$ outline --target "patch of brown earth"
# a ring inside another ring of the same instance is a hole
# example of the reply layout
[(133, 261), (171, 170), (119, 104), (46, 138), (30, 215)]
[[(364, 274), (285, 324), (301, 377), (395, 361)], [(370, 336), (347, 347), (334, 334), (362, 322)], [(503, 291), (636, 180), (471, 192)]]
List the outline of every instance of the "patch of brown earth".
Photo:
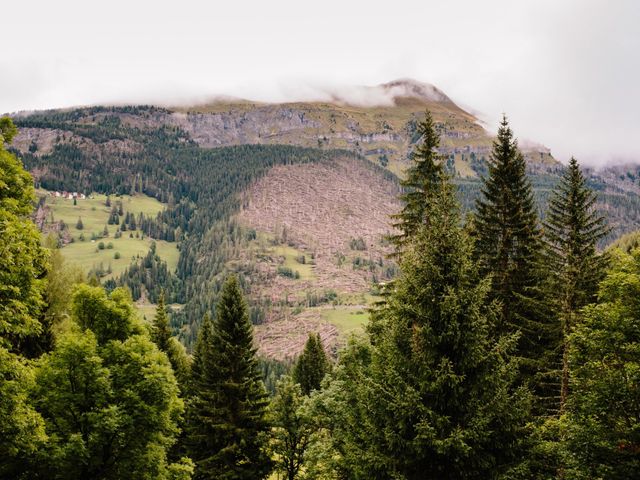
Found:
[[(256, 297), (269, 298), (281, 307), (271, 309), (264, 324), (256, 327), (256, 337), (260, 354), (273, 358), (292, 358), (299, 354), (310, 332), (319, 332), (328, 350), (334, 350), (340, 345), (339, 330), (319, 315), (317, 310), (305, 310), (293, 315), (293, 307), (303, 305), (306, 294), (333, 291), (339, 295), (368, 292), (375, 278), (371, 268), (358, 266), (358, 262), (363, 261), (375, 264), (373, 271), (380, 273), (379, 263), (387, 264), (390, 248), (383, 238), (393, 231), (391, 216), (399, 210), (399, 188), (397, 183), (383, 175), (366, 160), (350, 158), (339, 158), (329, 162), (312, 164), (276, 166), (246, 191), (239, 220), (243, 224), (282, 240), (313, 259), (313, 279), (291, 279), (274, 274), (275, 266), (272, 259), (257, 258), (255, 272), (262, 272), (263, 279), (270, 279), (257, 286), (253, 293)], [(355, 249), (351, 242), (361, 238), (365, 249)]]
[(339, 343), (339, 335), (337, 327), (328, 323), (315, 311), (307, 310), (289, 318), (269, 322), (265, 324), (256, 326), (254, 332), (256, 342), (258, 346), (258, 355), (279, 360), (295, 359), (302, 351), (310, 333), (318, 333), (322, 340), (323, 344), (328, 351), (333, 351)]
[[(244, 207), (238, 218), (243, 224), (279, 237), (285, 228), (287, 241), (300, 250), (313, 253), (315, 264), (314, 272), (317, 278), (312, 286), (318, 289), (324, 288), (347, 293), (365, 291), (370, 287), (372, 278), (370, 271), (365, 268), (354, 268), (352, 259), (359, 257), (367, 261), (377, 261), (386, 257), (390, 251), (383, 238), (392, 231), (390, 216), (399, 210), (397, 183), (383, 177), (364, 160), (341, 158), (331, 162), (312, 164), (276, 166), (250, 188), (243, 203)], [(351, 240), (363, 238), (367, 250), (355, 251), (350, 247)], [(302, 288), (308, 288), (307, 282), (298, 282)], [(295, 289), (296, 282), (287, 282)]]

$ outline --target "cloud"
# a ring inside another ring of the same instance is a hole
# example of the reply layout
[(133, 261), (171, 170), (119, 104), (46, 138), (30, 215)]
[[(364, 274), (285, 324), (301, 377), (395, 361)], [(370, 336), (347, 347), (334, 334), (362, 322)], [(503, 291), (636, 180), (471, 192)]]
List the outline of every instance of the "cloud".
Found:
[(353, 85), (378, 85), (398, 77), (411, 77), (437, 86), (457, 103), (475, 111), (494, 130), (502, 113), (506, 112), (518, 137), (547, 145), (555, 156), (565, 161), (571, 154), (592, 165), (640, 159), (637, 112), (640, 101), (640, 37), (637, 33), (640, 3), (634, 0), (603, 1), (599, 0), (540, 0), (432, 1), (396, 0), (392, 6), (384, 0), (325, 1), (305, 4), (292, 0), (217, 2), (182, 1), (179, 8), (167, 0), (114, 1), (94, 6), (78, 0), (53, 2), (22, 0), (3, 7), (5, 38), (11, 39), (0, 58), (0, 111), (61, 107), (100, 103), (193, 103), (222, 94), (265, 101), (336, 100), (358, 105), (386, 105), (399, 93), (389, 89)]

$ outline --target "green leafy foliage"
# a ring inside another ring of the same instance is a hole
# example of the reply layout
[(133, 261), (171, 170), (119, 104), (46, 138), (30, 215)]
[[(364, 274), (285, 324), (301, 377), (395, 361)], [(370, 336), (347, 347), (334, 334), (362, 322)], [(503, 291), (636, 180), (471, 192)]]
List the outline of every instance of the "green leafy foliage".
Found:
[(34, 383), (34, 375), (33, 368), (21, 357), (0, 346), (0, 478), (21, 478), (27, 458), (33, 455), (45, 444), (47, 437), (44, 426), (44, 421), (29, 400), (29, 393)]
[[(27, 353), (29, 339), (44, 333), (39, 319), (43, 305), (44, 278), (47, 267), (47, 253), (40, 245), (40, 236), (35, 226), (28, 217), (33, 209), (34, 192), (31, 176), (25, 171), (17, 158), (0, 146), (0, 250), (2, 258), (0, 265), (0, 345), (11, 350)], [(3, 118), (2, 129), (5, 140), (12, 137), (13, 123)]]
[[(82, 286), (76, 290), (73, 300), (74, 319), (80, 328), (73, 329), (59, 338), (55, 349), (40, 360), (33, 397), (34, 404), (45, 420), (49, 441), (45, 449), (38, 454), (31, 467), (35, 474), (46, 472), (47, 478), (82, 479), (86, 478), (105, 479), (130, 478), (144, 479), (171, 478), (174, 473), (185, 469), (167, 465), (166, 452), (175, 441), (178, 431), (177, 425), (184, 407), (178, 395), (178, 386), (166, 356), (160, 352), (133, 318), (133, 308), (125, 292), (114, 291), (109, 298), (101, 288)], [(184, 460), (183, 466), (188, 467), (190, 461)]]
[(634, 478), (640, 470), (640, 405), (638, 401), (640, 377), (640, 253), (637, 249), (633, 254), (614, 253), (613, 267), (601, 284), (597, 303), (586, 308), (583, 313), (584, 321), (576, 326), (574, 332), (570, 337), (570, 363), (572, 367), (569, 387), (571, 392), (568, 401), (568, 445), (574, 459), (571, 478), (587, 479), (598, 478), (617, 480)]
[(314, 422), (304, 404), (304, 396), (300, 386), (288, 376), (284, 376), (278, 381), (275, 395), (269, 407), (269, 418), (272, 425), (272, 437), (271, 446), (276, 459), (275, 471), (284, 473), (286, 480), (294, 480), (300, 477), (305, 460), (306, 451), (316, 430)]
[(124, 340), (133, 334), (142, 334), (142, 327), (136, 320), (134, 316), (134, 309), (131, 303), (129, 293), (124, 289), (115, 289), (108, 297), (103, 289), (91, 287), (87, 285), (79, 285), (73, 298), (72, 305), (72, 310), (75, 320), (82, 329), (90, 329), (96, 337), (98, 343), (102, 345), (111, 340)]
[(12, 140), (17, 133), (17, 129), (10, 117), (2, 117), (0, 120), (0, 148), (4, 148), (4, 144), (11, 144)]

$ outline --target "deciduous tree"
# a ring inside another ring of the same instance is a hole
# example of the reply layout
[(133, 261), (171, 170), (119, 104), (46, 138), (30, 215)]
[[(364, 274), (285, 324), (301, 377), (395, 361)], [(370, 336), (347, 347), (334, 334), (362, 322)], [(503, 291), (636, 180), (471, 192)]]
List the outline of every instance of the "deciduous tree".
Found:
[(640, 408), (638, 388), (640, 381), (640, 251), (636, 250), (633, 254), (614, 253), (613, 267), (601, 284), (597, 303), (586, 307), (583, 313), (583, 322), (578, 323), (570, 337), (570, 394), (567, 401), (568, 421), (568, 447), (576, 462), (567, 474), (567, 478), (604, 478), (614, 480), (636, 478), (640, 469)]

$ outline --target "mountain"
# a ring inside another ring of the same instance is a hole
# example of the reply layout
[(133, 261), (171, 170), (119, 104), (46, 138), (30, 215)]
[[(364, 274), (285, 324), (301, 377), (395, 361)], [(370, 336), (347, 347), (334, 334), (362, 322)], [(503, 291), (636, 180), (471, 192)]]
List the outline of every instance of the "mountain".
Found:
[[(157, 216), (131, 210), (125, 231), (131, 232), (130, 216), (134, 215), (137, 230), (147, 237), (179, 246), (178, 262), (162, 267), (167, 244), (160, 245), (158, 259), (132, 257), (133, 266), (121, 276), (104, 275), (105, 285), (127, 284), (140, 304), (154, 301), (161, 284), (174, 304), (173, 325), (187, 345), (191, 345), (204, 312), (213, 308), (225, 272), (236, 271), (250, 299), (262, 354), (276, 358), (296, 355), (311, 331), (319, 331), (327, 345), (337, 346), (347, 334), (360, 328), (367, 318), (366, 306), (375, 301), (379, 284), (394, 278), (396, 266), (387, 256), (390, 250), (384, 236), (391, 232), (389, 215), (398, 210), (398, 177), (409, 163), (410, 153), (418, 140), (415, 127), (427, 108), (432, 112), (442, 139), (441, 150), (458, 185), (463, 208), (470, 209), (478, 193), (493, 139), (475, 116), (456, 105), (444, 92), (429, 84), (403, 79), (372, 87), (358, 87), (328, 91), (317, 102), (263, 103), (221, 97), (203, 105), (168, 107), (144, 106), (100, 106), (13, 115), (20, 131), (12, 146), (32, 173), (37, 186), (50, 191), (96, 192), (133, 198), (154, 197), (167, 207)], [(615, 236), (640, 227), (640, 169), (636, 166), (622, 166), (589, 173), (590, 183), (600, 196), (599, 208), (608, 214)], [(545, 147), (527, 143), (524, 151), (541, 213), (562, 167)], [(39, 218), (45, 230), (53, 212), (46, 200), (41, 200)], [(65, 233), (62, 226), (57, 230), (63, 243), (79, 237), (79, 232)], [(104, 223), (111, 217), (107, 208), (103, 209)], [(72, 257), (71, 246), (62, 247)]]
[[(476, 117), (463, 110), (441, 91), (432, 85), (405, 79), (391, 82), (374, 87), (356, 87), (327, 92), (330, 101), (265, 104), (242, 101), (216, 101), (209, 104), (177, 108), (175, 112), (161, 120), (183, 128), (201, 147), (213, 147), (245, 143), (266, 144), (290, 144), (321, 148), (344, 148), (352, 150), (375, 162), (379, 162), (399, 175), (406, 165), (413, 145), (417, 139), (415, 132), (417, 122), (424, 114), (425, 109), (429, 109), (438, 123), (442, 138), (442, 153), (450, 156), (461, 176), (476, 176), (473, 165), (490, 151), (491, 138)], [(535, 163), (555, 163), (548, 149), (541, 147), (528, 147), (524, 153)]]

